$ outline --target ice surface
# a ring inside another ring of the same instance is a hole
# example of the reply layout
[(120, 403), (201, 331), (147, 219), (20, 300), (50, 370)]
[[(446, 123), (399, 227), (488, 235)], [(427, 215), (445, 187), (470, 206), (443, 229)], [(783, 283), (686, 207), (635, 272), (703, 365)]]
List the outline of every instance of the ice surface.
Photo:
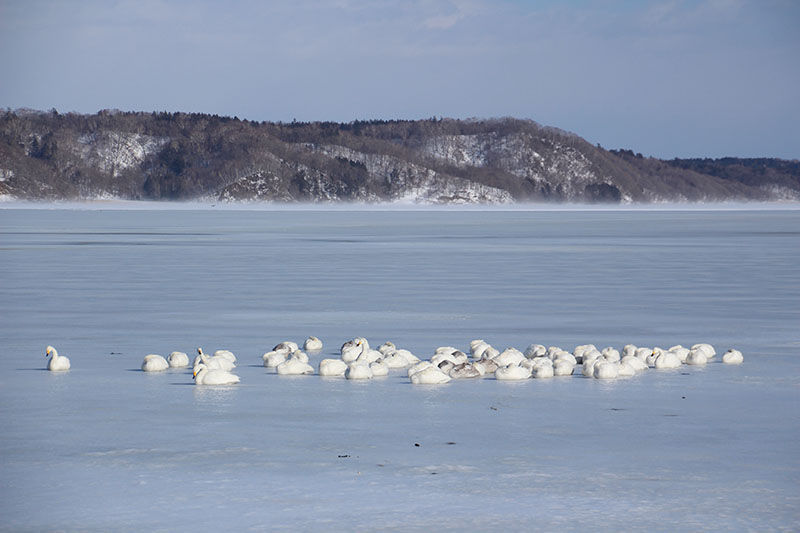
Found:
[[(793, 529), (800, 519), (800, 367), (798, 331), (800, 319), (800, 210), (404, 210), (219, 210), (204, 206), (158, 209), (62, 209), (0, 208), (0, 426), (0, 530), (419, 530), (690, 530)], [(649, 372), (607, 383), (578, 376), (509, 383), (491, 379), (459, 381), (436, 387), (411, 386), (403, 370), (362, 383), (316, 376), (278, 376), (262, 366), (260, 355), (282, 340), (301, 342), (310, 335), (320, 336), (326, 347), (311, 363), (333, 355), (344, 341), (362, 334), (376, 347), (387, 339), (427, 359), (440, 344), (467, 348), (470, 340), (482, 337), (496, 346), (559, 345), (569, 350), (579, 344), (668, 346), (710, 341), (720, 353), (734, 346), (746, 355), (742, 366), (711, 365)], [(240, 386), (196, 388), (187, 369), (150, 374), (138, 370), (145, 353), (194, 352), (199, 345), (207, 352), (226, 347), (237, 355)], [(49, 343), (73, 361), (68, 373), (46, 372), (44, 350)]]

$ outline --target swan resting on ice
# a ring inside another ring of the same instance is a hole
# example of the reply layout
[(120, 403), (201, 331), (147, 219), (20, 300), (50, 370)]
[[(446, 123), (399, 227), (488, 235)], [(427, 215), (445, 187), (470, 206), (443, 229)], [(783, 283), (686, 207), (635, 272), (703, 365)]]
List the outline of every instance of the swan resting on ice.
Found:
[(142, 371), (149, 372), (158, 372), (166, 370), (169, 368), (169, 364), (166, 359), (162, 356), (157, 354), (149, 354), (145, 356), (141, 366)]
[(51, 346), (46, 346), (46, 352), (45, 357), (51, 356), (51, 358), (48, 362), (47, 368), (51, 371), (60, 371), (69, 370), (71, 366), (70, 361), (67, 357), (63, 356), (59, 356), (56, 349)]
[(204, 363), (200, 363), (195, 368), (193, 375), (196, 385), (229, 385), (239, 383), (241, 378), (227, 371), (218, 369), (210, 370), (208, 368)]

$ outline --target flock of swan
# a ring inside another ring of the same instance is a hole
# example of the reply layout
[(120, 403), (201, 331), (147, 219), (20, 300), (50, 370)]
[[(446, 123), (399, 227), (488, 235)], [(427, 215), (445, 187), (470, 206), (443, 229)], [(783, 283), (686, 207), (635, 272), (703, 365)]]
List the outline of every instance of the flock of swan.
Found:
[[(455, 379), (468, 379), (492, 376), (497, 380), (512, 381), (570, 376), (578, 371), (584, 376), (599, 379), (613, 379), (633, 376), (649, 368), (674, 369), (686, 365), (705, 365), (717, 355), (715, 348), (707, 343), (694, 344), (689, 348), (677, 345), (667, 349), (625, 345), (620, 351), (612, 347), (599, 349), (593, 344), (579, 345), (571, 352), (555, 346), (532, 344), (523, 352), (511, 346), (501, 351), (482, 340), (471, 340), (468, 354), (452, 346), (438, 347), (429, 359), (423, 361), (408, 350), (398, 348), (391, 342), (386, 342), (377, 349), (371, 348), (366, 338), (358, 337), (341, 345), (340, 357), (321, 359), (317, 369), (319, 376), (343, 377), (352, 380), (364, 380), (388, 375), (391, 370), (405, 370), (412, 384), (443, 384)], [(281, 342), (262, 356), (263, 365), (281, 375), (298, 375), (315, 374), (315, 368), (309, 364), (309, 354), (319, 354), (324, 346), (317, 337), (310, 336), (301, 349), (296, 343), (289, 341)], [(230, 385), (239, 383), (240, 378), (232, 372), (236, 365), (236, 356), (229, 350), (217, 350), (211, 356), (199, 348), (192, 365), (195, 385)], [(173, 368), (186, 368), (190, 365), (187, 353), (175, 351), (166, 358), (156, 354), (147, 354), (140, 368), (146, 372), (158, 372)], [(47, 346), (48, 370), (62, 371), (70, 369), (70, 359), (58, 355), (55, 348)], [(730, 349), (722, 357), (722, 363), (739, 364), (744, 361), (740, 350)]]

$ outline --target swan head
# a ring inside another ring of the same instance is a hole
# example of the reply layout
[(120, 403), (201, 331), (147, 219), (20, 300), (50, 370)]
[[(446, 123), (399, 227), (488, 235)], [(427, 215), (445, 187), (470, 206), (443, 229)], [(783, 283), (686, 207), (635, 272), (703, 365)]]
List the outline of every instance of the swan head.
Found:
[(56, 349), (52, 346), (47, 346), (46, 348), (46, 352), (45, 357), (47, 357), (51, 355), (51, 354), (56, 355), (57, 355), (57, 353)]
[(198, 347), (197, 350), (198, 354), (202, 355), (203, 353), (203, 351), (201, 347)]

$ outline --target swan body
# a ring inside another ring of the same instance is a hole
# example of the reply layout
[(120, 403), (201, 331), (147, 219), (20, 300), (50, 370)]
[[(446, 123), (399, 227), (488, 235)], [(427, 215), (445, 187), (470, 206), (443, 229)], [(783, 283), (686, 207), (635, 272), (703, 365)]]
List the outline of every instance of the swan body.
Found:
[(459, 363), (456, 358), (452, 353), (448, 352), (437, 352), (431, 357), (430, 361), (433, 365), (437, 366), (441, 363), (445, 361), (450, 361), (454, 365)]
[(599, 358), (588, 360), (584, 360), (582, 364), (582, 375), (586, 377), (594, 377), (594, 367), (601, 362)]
[(402, 352), (406, 352), (406, 350), (395, 350), (391, 352), (383, 358), (383, 362), (391, 369), (404, 368), (408, 367), (412, 363)]
[(396, 347), (394, 343), (387, 341), (378, 348), (378, 352), (379, 350), (384, 356), (387, 355), (392, 352), (396, 351)]
[(262, 358), (264, 362), (264, 366), (268, 368), (275, 368), (280, 364), (286, 361), (287, 355), (285, 352), (279, 351), (271, 351), (264, 354)]
[(497, 355), (492, 359), (500, 366), (506, 366), (511, 364), (518, 365), (523, 361), (527, 359), (526, 358), (523, 353), (518, 350), (514, 348), (506, 348), (505, 350)]
[(633, 377), (636, 373), (636, 369), (629, 364), (625, 362), (619, 361), (620, 362), (614, 363), (617, 367), (619, 377)]
[(347, 363), (340, 359), (323, 359), (319, 365), (319, 376), (344, 376), (345, 373), (348, 367)]
[(637, 348), (635, 345), (631, 344), (626, 344), (623, 348), (621, 355), (623, 357), (628, 356), (632, 356), (636, 355), (636, 352)]
[(688, 357), (690, 350), (681, 346), (674, 346), (667, 350), (677, 355), (680, 360), (685, 363)]
[(554, 376), (571, 376), (574, 372), (575, 364), (563, 359), (557, 359), (553, 365), (553, 370)]
[(723, 363), (730, 364), (741, 364), (743, 361), (743, 354), (738, 350), (734, 349), (730, 349), (723, 355), (722, 359)]
[(477, 339), (470, 342), (470, 352), (474, 359), (478, 359), (482, 358), (483, 354), (486, 349), (490, 347), (488, 343), (481, 339)]
[(196, 357), (193, 365), (195, 369), (200, 364), (205, 364), (208, 370), (222, 370), (229, 371), (236, 367), (235, 363), (231, 362), (229, 358), (225, 357), (210, 356), (203, 352), (202, 348), (198, 348), (198, 356)]
[(216, 350), (213, 355), (213, 357), (221, 357), (227, 359), (232, 363), (236, 363), (236, 358), (234, 354), (229, 350), (223, 349), (221, 350)]
[(601, 352), (602, 356), (609, 362), (618, 362), (621, 358), (620, 352), (612, 347), (605, 347)]
[(409, 368), (407, 374), (410, 379), (414, 374), (424, 370), (428, 368), (432, 368), (435, 366), (429, 361), (421, 361), (413, 365)]
[(302, 360), (302, 358), (291, 357), (277, 366), (276, 371), (278, 375), (296, 375), (313, 374), (314, 370), (312, 366)]
[(384, 362), (380, 359), (369, 364), (369, 367), (374, 377), (378, 377), (387, 376), (389, 373), (389, 366)]
[(344, 376), (350, 380), (360, 380), (371, 379), (374, 377), (371, 369), (369, 363), (356, 361), (356, 362), (349, 364)]
[(557, 353), (555, 358), (553, 361), (554, 364), (559, 361), (564, 361), (568, 362), (573, 365), (577, 365), (577, 360), (574, 355), (566, 351), (562, 351)]
[(546, 347), (540, 344), (531, 344), (525, 349), (524, 355), (528, 358), (540, 357), (546, 355), (547, 351)]
[(345, 343), (342, 348), (341, 353), (341, 359), (347, 363), (353, 362), (361, 355), (362, 351), (361, 346), (357, 345), (355, 341), (351, 343)]
[(500, 354), (499, 350), (491, 346), (488, 346), (482, 353), (480, 357), (478, 358), (483, 359), (493, 359)]
[(498, 380), (508, 381), (519, 380), (524, 380), (531, 377), (531, 370), (521, 366), (511, 364), (506, 366), (500, 367), (495, 371), (495, 378)]
[(685, 360), (686, 365), (693, 365), (697, 366), (706, 365), (708, 362), (708, 358), (705, 351), (697, 349), (690, 351)]
[(194, 380), (196, 385), (227, 385), (239, 383), (241, 378), (227, 371), (218, 369), (210, 370), (204, 363), (200, 363), (193, 373)]
[(662, 351), (660, 355), (656, 357), (655, 361), (653, 366), (657, 369), (672, 369), (679, 368), (682, 364), (678, 356), (671, 352), (665, 351), (667, 352)]
[(456, 366), (452, 361), (448, 360), (443, 360), (437, 365), (434, 366), (438, 367), (444, 373), (449, 375), (450, 370)]
[(290, 354), (298, 350), (299, 346), (295, 343), (291, 341), (284, 341), (273, 347), (273, 351), (282, 351), (288, 354)]
[(716, 355), (716, 351), (713, 346), (707, 343), (699, 343), (692, 346), (690, 350), (701, 350), (705, 353), (706, 357), (710, 360)]
[(469, 363), (462, 363), (455, 366), (449, 370), (448, 375), (450, 377), (453, 379), (467, 379), (480, 377), (482, 374), (475, 366)]
[(620, 363), (623, 363), (631, 367), (634, 371), (638, 372), (643, 370), (647, 370), (649, 367), (643, 360), (638, 357), (634, 355), (626, 355), (621, 359)]
[(169, 368), (169, 364), (166, 359), (162, 356), (157, 354), (147, 354), (144, 358), (141, 369), (146, 372), (158, 372), (166, 370)]
[(616, 379), (619, 375), (619, 368), (616, 364), (607, 362), (600, 362), (595, 364), (593, 368), (593, 374), (594, 378), (599, 379)]
[(56, 349), (51, 346), (47, 346), (45, 357), (51, 357), (47, 365), (48, 370), (53, 371), (62, 371), (69, 370), (71, 366), (70, 359), (64, 356), (59, 356)]
[(323, 349), (323, 345), (322, 341), (318, 338), (314, 336), (309, 336), (304, 343), (304, 350), (314, 353), (314, 352), (318, 352)]
[(170, 368), (184, 368), (189, 366), (189, 359), (187, 354), (183, 352), (173, 351), (168, 356), (167, 360)]
[(450, 377), (439, 369), (433, 366), (417, 372), (410, 376), (411, 383), (416, 385), (421, 384), (443, 384), (452, 381)]
[(551, 362), (547, 358), (548, 364), (540, 364), (534, 365), (531, 371), (531, 377), (538, 379), (549, 378), (555, 377), (554, 368)]
[(491, 374), (495, 372), (500, 366), (493, 360), (489, 358), (484, 358), (474, 363), (475, 367), (483, 370), (484, 374)]

